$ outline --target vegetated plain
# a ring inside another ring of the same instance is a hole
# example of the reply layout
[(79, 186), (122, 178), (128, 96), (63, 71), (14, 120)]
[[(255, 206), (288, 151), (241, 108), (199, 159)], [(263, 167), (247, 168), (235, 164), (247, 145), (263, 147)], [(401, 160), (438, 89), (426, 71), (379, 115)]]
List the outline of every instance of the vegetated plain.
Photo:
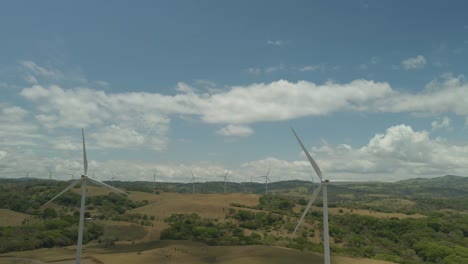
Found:
[[(196, 193), (192, 194), (192, 184), (174, 183), (158, 183), (155, 191), (151, 182), (123, 182), (115, 182), (116, 187), (124, 189), (130, 193), (128, 197), (110, 192), (104, 188), (88, 186), (84, 255), (90, 263), (322, 263), (322, 216), (320, 199), (316, 202), (296, 236), (291, 234), (307, 202), (314, 187), (312, 183), (299, 181), (286, 181), (269, 184), (270, 194), (264, 195), (264, 185), (256, 183), (228, 183), (227, 194), (223, 194), (223, 182), (196, 183)], [(468, 177), (445, 176), (431, 179), (414, 179), (391, 183), (367, 183), (330, 186), (329, 191), (332, 263), (468, 263)], [(39, 207), (64, 188), (68, 182), (32, 179), (28, 181), (23, 180), (2, 179), (0, 185), (0, 263), (33, 263), (32, 259), (45, 262), (74, 259), (77, 234), (79, 198), (78, 187), (60, 197), (53, 204), (44, 208)]]

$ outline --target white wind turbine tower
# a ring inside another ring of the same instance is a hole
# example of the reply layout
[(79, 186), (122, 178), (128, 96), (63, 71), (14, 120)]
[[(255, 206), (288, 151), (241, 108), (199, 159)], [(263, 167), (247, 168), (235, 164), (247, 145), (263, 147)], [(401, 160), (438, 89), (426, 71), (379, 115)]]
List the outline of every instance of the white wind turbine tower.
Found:
[(269, 167), (267, 174), (264, 176), (260, 176), (260, 178), (265, 178), (265, 195), (267, 194), (268, 190), (268, 182), (271, 182), (270, 178), (268, 177), (270, 170), (270, 169)]
[(191, 169), (192, 179), (192, 193), (195, 193), (195, 183), (196, 177), (194, 175), (192, 170)]
[(155, 168), (154, 173), (153, 177), (154, 175), (153, 180), (153, 193), (156, 193), (156, 174), (157, 170)]
[(220, 176), (218, 177), (223, 177), (224, 183), (224, 193), (226, 193), (226, 184), (228, 180), (228, 176), (227, 176), (230, 171), (229, 169), (226, 174), (224, 176)]
[(84, 169), (83, 174), (80, 179), (73, 182), (67, 187), (62, 191), (42, 206), (44, 207), (60, 196), (64, 193), (72, 188), (76, 185), (81, 183), (81, 199), (80, 210), (79, 223), (78, 236), (77, 247), (76, 260), (76, 264), (80, 264), (81, 262), (82, 240), (83, 238), (84, 220), (85, 201), (86, 195), (86, 186), (88, 181), (95, 184), (108, 188), (116, 192), (121, 193), (127, 195), (127, 193), (94, 179), (87, 176), (88, 166), (85, 143), (84, 130), (82, 128), (83, 150), (83, 163)]
[(307, 157), (310, 163), (315, 171), (321, 182), (320, 183), (313, 193), (293, 233), (294, 235), (301, 224), (305, 216), (309, 210), (312, 204), (317, 197), (321, 189), (323, 189), (323, 223), (324, 245), (324, 264), (330, 264), (330, 255), (329, 236), (328, 213), (327, 187), (329, 180), (323, 178), (320, 169), (308, 152), (297, 135), (295, 131), (291, 128), (292, 131), (297, 140)]
[(51, 169), (49, 169), (49, 180), (53, 180), (52, 179), (53, 170)]

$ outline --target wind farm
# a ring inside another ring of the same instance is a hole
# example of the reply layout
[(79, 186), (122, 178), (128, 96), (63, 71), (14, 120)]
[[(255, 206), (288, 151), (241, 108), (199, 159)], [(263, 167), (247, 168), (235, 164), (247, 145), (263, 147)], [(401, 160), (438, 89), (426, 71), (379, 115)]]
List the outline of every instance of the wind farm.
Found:
[(144, 263), (279, 264), (289, 263), (346, 264), (468, 264), (468, 38), (467, 1), (323, 1), (113, 1), (71, 1), (5, 1), (0, 9), (0, 168), (0, 264), (97, 264)]
[[(70, 247), (65, 243), (46, 258), (41, 253), (41, 246), (30, 251), (5, 252), (6, 248), (0, 244), (4, 251), (0, 258), (8, 263), (15, 261), (19, 258), (29, 261), (36, 259), (57, 261), (63, 259), (72, 260), (77, 263), (121, 263), (112, 254), (130, 254), (134, 247), (159, 251), (151, 258), (135, 258), (135, 263), (160, 260), (162, 251), (173, 260), (193, 262), (200, 261), (197, 251), (203, 249), (211, 252), (204, 255), (220, 259), (218, 263), (226, 263), (227, 259), (249, 259), (258, 263), (280, 263), (288, 259), (300, 263), (398, 263), (401, 256), (390, 257), (391, 250), (373, 245), (375, 251), (387, 251), (387, 257), (365, 258), (365, 253), (359, 257), (347, 255), (345, 249), (368, 250), (348, 243), (357, 235), (356, 230), (350, 229), (360, 221), (369, 221), (382, 224), (431, 221), (431, 215), (420, 206), (417, 197), (423, 193), (422, 185), (430, 186), (432, 181), (445, 181), (459, 192), (468, 182), (463, 177), (447, 176), (438, 179), (412, 182), (406, 181), (393, 183), (375, 182), (339, 182), (336, 186), (323, 176), (319, 167), (293, 128), (292, 132), (319, 180), (318, 186), (314, 181), (294, 181), (272, 182), (269, 177), (271, 167), (262, 178), (266, 181), (256, 183), (250, 182), (251, 177), (247, 177), (249, 184), (229, 182), (230, 169), (222, 175), (224, 188), (220, 191), (216, 181), (196, 182), (199, 189), (195, 190), (196, 177), (191, 169), (188, 183), (161, 182), (156, 185), (156, 172), (153, 173), (153, 181), (143, 182), (119, 181), (119, 185), (124, 191), (88, 176), (88, 160), (84, 132), (82, 128), (82, 157), (83, 173), (80, 179), (72, 179), (64, 189), (40, 206), (38, 213), (30, 215), (10, 210), (0, 211), (0, 228), (21, 228), (25, 223), (41, 221), (47, 224), (60, 214), (66, 217), (67, 207), (73, 204), (72, 199), (60, 200), (71, 191), (79, 205), (75, 210), (77, 218), (70, 218), (70, 225), (75, 225), (74, 219), (78, 222), (75, 258), (63, 250)], [(52, 180), (50, 176), (52, 170), (48, 169), (50, 174), (42, 179), (31, 178), (26, 182), (29, 192), (37, 197), (48, 197), (35, 193), (33, 186), (63, 186), (61, 181)], [(210, 235), (199, 232), (206, 226), (210, 226), (219, 231)], [(232, 246), (239, 255), (228, 256), (221, 252)], [(254, 257), (248, 252), (260, 251), (276, 260), (265, 257)], [(6, 185), (16, 186), (22, 183), (4, 179)], [(177, 251), (166, 253), (172, 247), (187, 253), (180, 256)], [(403, 196), (409, 189), (414, 188), (414, 196)], [(113, 199), (115, 205), (104, 203), (105, 199)], [(12, 222), (6, 218), (19, 218), (21, 222)], [(458, 203), (461, 211), (467, 206)], [(102, 228), (103, 233), (91, 233)], [(276, 243), (266, 242), (274, 237)], [(319, 199), (320, 206), (312, 206)], [(51, 205), (58, 201), (61, 207)], [(301, 251), (283, 251), (288, 248)], [(183, 222), (184, 230), (178, 229)], [(227, 182), (231, 191), (226, 191)], [(120, 229), (129, 231), (120, 234)], [(217, 244), (217, 249), (208, 249)], [(86, 199), (92, 203), (86, 206)], [(263, 230), (263, 236), (256, 232)], [(88, 239), (83, 244), (84, 235)], [(93, 209), (86, 213), (86, 208)], [(318, 198), (322, 191), (322, 199)], [(272, 246), (284, 248), (280, 250)], [(94, 237), (95, 243), (89, 237)], [(320, 245), (323, 249), (317, 251)], [(384, 236), (379, 239), (388, 239)]]

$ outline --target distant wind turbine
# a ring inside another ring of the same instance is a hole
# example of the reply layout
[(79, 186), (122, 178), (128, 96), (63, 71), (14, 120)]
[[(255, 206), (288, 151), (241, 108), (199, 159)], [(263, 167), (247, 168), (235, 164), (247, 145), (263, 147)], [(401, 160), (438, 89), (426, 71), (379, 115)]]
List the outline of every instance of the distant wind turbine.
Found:
[(49, 180), (53, 180), (52, 179), (53, 170), (51, 169), (49, 169)]
[(82, 129), (83, 149), (83, 165), (84, 169), (83, 174), (80, 179), (73, 182), (67, 187), (41, 207), (44, 207), (63, 194), (72, 188), (76, 185), (81, 184), (81, 195), (80, 214), (79, 218), (78, 239), (77, 243), (76, 264), (80, 264), (81, 262), (82, 243), (83, 237), (84, 220), (84, 216), (86, 193), (86, 186), (88, 181), (95, 184), (108, 188), (116, 192), (121, 193), (127, 195), (127, 193), (94, 179), (87, 176), (88, 164), (85, 144), (84, 129)]
[(153, 186), (153, 193), (156, 193), (156, 175), (157, 169), (155, 169), (154, 172), (153, 183), (154, 181)]
[(267, 174), (263, 176), (260, 176), (260, 178), (265, 178), (265, 195), (267, 194), (268, 190), (268, 182), (271, 182), (270, 178), (268, 177), (270, 170), (270, 169), (269, 167)]
[(192, 193), (195, 193), (195, 183), (196, 177), (194, 175), (192, 170), (191, 169), (192, 179)]
[(223, 177), (224, 183), (224, 193), (226, 193), (226, 184), (228, 180), (228, 174), (230, 171), (229, 169), (226, 174), (224, 176), (220, 176), (218, 177)]
[(73, 173), (68, 173), (66, 174), (71, 176), (71, 180), (75, 179), (74, 178), (74, 174), (75, 176), (76, 171), (71, 172)]
[(26, 180), (28, 183), (29, 179), (29, 174), (33, 173), (28, 171), (23, 173), (27, 174), (26, 175)]
[(115, 187), (115, 179), (117, 179), (119, 178), (115, 176), (113, 172), (112, 175), (112, 179), (111, 177), (112, 182), (112, 186)]

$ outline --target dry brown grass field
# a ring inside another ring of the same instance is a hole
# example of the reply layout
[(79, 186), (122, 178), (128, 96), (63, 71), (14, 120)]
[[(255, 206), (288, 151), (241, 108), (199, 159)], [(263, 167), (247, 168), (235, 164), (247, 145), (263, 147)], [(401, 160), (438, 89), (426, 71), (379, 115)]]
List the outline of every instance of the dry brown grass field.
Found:
[(229, 208), (231, 203), (238, 203), (243, 205), (254, 206), (258, 204), (259, 196), (254, 194), (243, 194), (239, 193), (227, 194), (190, 194), (168, 193), (163, 193), (156, 195), (147, 193), (131, 192), (130, 195), (130, 199), (141, 200), (146, 200), (150, 201), (150, 204), (133, 210), (129, 213), (140, 213), (155, 216), (156, 220), (163, 219), (175, 213), (183, 214), (188, 213), (196, 213), (202, 217), (206, 218), (223, 219)]
[[(357, 214), (374, 217), (377, 218), (390, 218), (395, 217), (400, 219), (409, 218), (421, 218), (426, 217), (426, 216), (419, 214), (408, 215), (400, 213), (390, 213), (378, 212), (369, 210), (361, 209), (354, 209), (342, 208), (336, 207), (338, 208), (329, 208), (330, 215), (331, 214), (353, 213)], [(315, 208), (315, 210), (319, 210), (322, 208)], [(342, 211), (342, 213), (340, 213), (340, 208)]]
[[(272, 247), (255, 245), (253, 246), (209, 246), (200, 243), (184, 241), (167, 241), (157, 244), (151, 249), (146, 249), (129, 246), (125, 250), (125, 246), (120, 246), (111, 250), (104, 249), (93, 245), (88, 245), (84, 247), (83, 254), (84, 261), (81, 263), (101, 263), (110, 264), (129, 263), (136, 264), (159, 263), (165, 264), (174, 263), (182, 263), (199, 264), (204, 263), (227, 264), (256, 264), (309, 263), (323, 263), (323, 256), (313, 253), (279, 247)], [(59, 264), (72, 263), (75, 255), (75, 247), (43, 249), (28, 251), (0, 255), (0, 264), (27, 263), (54, 263)], [(389, 262), (367, 259), (357, 259), (345, 257), (336, 257), (332, 256), (332, 263), (337, 264), (389, 264)]]
[[(333, 215), (334, 214), (338, 214), (351, 213), (379, 218), (390, 218), (395, 217), (400, 219), (409, 218), (419, 218), (426, 217), (426, 216), (419, 214), (408, 215), (400, 213), (389, 213), (379, 212), (363, 209), (352, 209), (337, 207), (333, 208), (329, 208), (329, 213)], [(304, 209), (304, 206), (297, 206), (292, 209), (296, 212), (300, 212), (303, 207)], [(321, 211), (322, 209), (321, 207), (313, 206), (311, 206), (311, 210), (314, 211)]]
[[(129, 192), (129, 198), (136, 201), (147, 200), (150, 202), (148, 205), (131, 210), (129, 213), (137, 213), (144, 214), (155, 217), (154, 226), (147, 227), (148, 233), (144, 240), (150, 240), (159, 239), (160, 232), (169, 226), (163, 220), (173, 214), (196, 213), (202, 217), (216, 219), (223, 221), (226, 214), (229, 208), (234, 208), (229, 204), (237, 203), (245, 205), (254, 206), (258, 204), (259, 195), (250, 194), (241, 194), (237, 193), (231, 194), (190, 194), (168, 193), (163, 192), (158, 195), (140, 192)], [(253, 209), (244, 209), (248, 211)]]
[(21, 225), (22, 222), (29, 217), (29, 215), (13, 211), (6, 209), (0, 209), (0, 226), (4, 227), (7, 226), (14, 226)]

